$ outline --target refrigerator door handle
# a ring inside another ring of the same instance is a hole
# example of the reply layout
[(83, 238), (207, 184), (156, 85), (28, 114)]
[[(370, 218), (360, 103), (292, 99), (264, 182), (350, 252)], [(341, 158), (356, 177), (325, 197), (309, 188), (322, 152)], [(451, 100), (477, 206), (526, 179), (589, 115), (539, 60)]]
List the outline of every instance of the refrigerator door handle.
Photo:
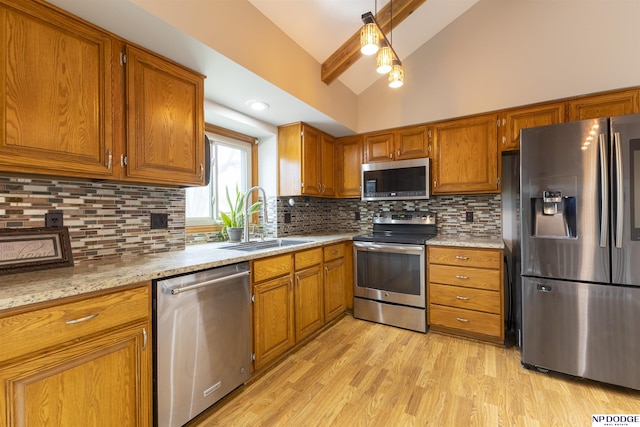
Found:
[(608, 208), (609, 204), (609, 179), (607, 155), (607, 147), (605, 135), (600, 133), (599, 138), (600, 172), (601, 177), (600, 180), (602, 199), (601, 210), (600, 242), (598, 243), (602, 248), (607, 247), (608, 243), (607, 240), (609, 225), (609, 212)]
[(622, 159), (622, 154), (620, 138), (620, 133), (615, 131), (614, 136), (615, 159), (616, 167), (616, 209), (615, 239), (614, 243), (616, 248), (622, 248), (623, 226), (624, 204)]

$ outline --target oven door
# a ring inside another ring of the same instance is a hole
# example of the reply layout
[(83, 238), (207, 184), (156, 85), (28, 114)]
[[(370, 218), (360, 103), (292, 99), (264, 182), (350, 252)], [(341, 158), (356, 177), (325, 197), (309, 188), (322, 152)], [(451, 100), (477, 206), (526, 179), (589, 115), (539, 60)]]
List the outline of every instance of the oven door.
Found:
[(404, 244), (396, 244), (361, 242), (355, 241), (354, 246), (354, 269), (355, 275), (354, 296), (379, 301), (422, 308), (426, 308), (425, 283), (425, 267), (426, 263), (425, 246)]

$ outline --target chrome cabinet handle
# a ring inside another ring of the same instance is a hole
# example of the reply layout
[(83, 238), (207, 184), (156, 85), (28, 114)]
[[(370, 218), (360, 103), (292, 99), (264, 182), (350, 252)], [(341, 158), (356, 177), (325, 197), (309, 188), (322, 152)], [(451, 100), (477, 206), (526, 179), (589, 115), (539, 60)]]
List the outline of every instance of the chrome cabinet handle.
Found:
[(459, 300), (469, 300), (469, 297), (457, 296), (455, 297)]
[(113, 161), (112, 151), (109, 149), (107, 152), (108, 158), (107, 165), (107, 169), (110, 170), (111, 170), (112, 166), (112, 159)]
[(330, 252), (334, 255), (336, 255), (340, 252), (337, 250), (333, 250)]
[(390, 159), (393, 159), (393, 153), (390, 153), (389, 156)]
[(121, 154), (120, 163), (123, 168), (126, 166), (127, 166), (127, 157), (123, 154)]
[(454, 257), (458, 260), (469, 260), (469, 257), (464, 256), (460, 256), (458, 255)]
[(200, 165), (200, 172), (199, 179), (202, 179), (204, 176), (204, 167), (202, 163)]
[(80, 318), (71, 320), (67, 320), (65, 323), (69, 325), (74, 324), (80, 323), (91, 320), (92, 319), (96, 317), (100, 313), (96, 313)]
[(469, 322), (469, 320), (467, 319), (462, 318), (458, 317), (456, 317), (456, 320), (462, 322)]
[(469, 277), (467, 276), (459, 275), (454, 276), (458, 279), (469, 279)]

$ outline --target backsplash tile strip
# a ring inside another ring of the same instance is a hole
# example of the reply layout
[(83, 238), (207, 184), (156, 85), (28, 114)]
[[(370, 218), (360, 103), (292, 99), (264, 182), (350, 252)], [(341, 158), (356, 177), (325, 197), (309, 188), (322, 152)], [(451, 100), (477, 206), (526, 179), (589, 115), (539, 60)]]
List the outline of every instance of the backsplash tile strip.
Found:
[[(185, 248), (185, 192), (181, 189), (162, 188), (105, 183), (5, 177), (0, 177), (0, 228), (44, 227), (44, 214), (53, 210), (63, 212), (63, 224), (69, 228), (72, 251), (76, 264), (89, 260), (126, 255), (127, 256), (181, 250)], [(169, 213), (169, 229), (150, 230), (150, 212)]]

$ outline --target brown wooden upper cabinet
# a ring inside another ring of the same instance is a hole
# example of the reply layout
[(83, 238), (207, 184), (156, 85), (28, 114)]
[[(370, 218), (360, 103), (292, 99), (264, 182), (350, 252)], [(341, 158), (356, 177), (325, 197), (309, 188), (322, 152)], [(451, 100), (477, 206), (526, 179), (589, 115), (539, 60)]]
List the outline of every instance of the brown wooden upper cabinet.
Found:
[(278, 127), (278, 195), (283, 196), (292, 196), (301, 195), (331, 197), (335, 196), (334, 161), (334, 151), (335, 139), (329, 135), (322, 132), (315, 128), (300, 122)]
[(412, 126), (379, 132), (372, 133), (364, 135), (364, 162), (368, 163), (408, 159), (429, 157), (429, 141), (427, 135), (427, 126), (420, 125), (418, 126)]
[(640, 89), (625, 90), (609, 92), (604, 94), (579, 97), (568, 102), (568, 117), (569, 121), (581, 120), (621, 115), (632, 114), (640, 112)]
[(499, 123), (501, 134), (499, 138), (500, 144), (500, 151), (516, 150), (520, 148), (520, 130), (540, 126), (560, 123), (564, 122), (565, 114), (565, 103), (550, 103), (548, 104), (538, 105), (527, 107), (508, 110), (500, 114), (501, 118)]
[[(0, 80), (4, 85), (0, 92), (0, 171), (8, 172), (157, 183), (168, 185), (202, 185), (204, 181), (204, 93), (203, 76), (144, 50), (135, 48), (116, 36), (46, 3), (15, 0), (3, 0), (0, 6)], [(129, 63), (125, 66), (120, 59), (125, 47)]]
[(126, 46), (126, 96), (128, 108), (126, 118), (127, 127), (126, 152), (127, 160), (124, 164), (127, 176), (137, 181), (171, 184), (203, 185), (205, 180), (204, 137), (204, 84), (202, 76), (150, 53), (131, 46)]
[(34, 2), (7, 0), (0, 3), (0, 85), (0, 171), (84, 177), (110, 178), (113, 174), (114, 148), (113, 133), (111, 56), (113, 39), (107, 34)]
[(336, 180), (336, 196), (340, 198), (359, 198), (361, 195), (361, 169), (363, 153), (362, 146), (363, 139), (362, 135), (355, 135), (336, 139), (335, 159), (335, 163), (337, 175)]
[(499, 185), (497, 163), (497, 114), (485, 114), (462, 119), (447, 121), (433, 124), (433, 169), (432, 174), (433, 194), (457, 194), (494, 193), (499, 191)]

